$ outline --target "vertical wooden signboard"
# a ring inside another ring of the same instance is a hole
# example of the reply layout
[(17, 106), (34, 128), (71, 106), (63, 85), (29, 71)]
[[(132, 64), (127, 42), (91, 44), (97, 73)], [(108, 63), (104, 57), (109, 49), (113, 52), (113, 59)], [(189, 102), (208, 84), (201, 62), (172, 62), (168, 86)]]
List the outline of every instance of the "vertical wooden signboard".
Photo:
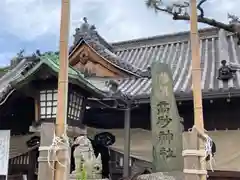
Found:
[(177, 107), (173, 91), (173, 84), (172, 75), (169, 68), (167, 64), (163, 64), (158, 62), (154, 62), (152, 66), (152, 82), (151, 105), (151, 120), (152, 132), (153, 154), (153, 163), (156, 172), (157, 172), (183, 171), (182, 143), (182, 134), (183, 128)]
[(7, 179), (8, 175), (8, 168), (9, 156), (10, 140), (10, 130), (0, 130), (0, 180), (4, 180)]

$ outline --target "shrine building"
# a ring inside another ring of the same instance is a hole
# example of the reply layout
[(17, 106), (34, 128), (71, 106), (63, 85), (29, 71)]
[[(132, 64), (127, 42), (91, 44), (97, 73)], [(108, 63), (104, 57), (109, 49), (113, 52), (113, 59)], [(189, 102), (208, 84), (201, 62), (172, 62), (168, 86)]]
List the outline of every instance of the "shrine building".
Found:
[[(116, 179), (122, 175), (123, 169), (124, 140), (126, 129), (126, 123), (124, 126), (124, 115), (126, 107), (130, 108), (130, 168), (131, 172), (143, 170), (151, 172), (152, 151), (151, 136), (151, 116), (150, 97), (152, 85), (151, 72), (151, 63), (157, 61), (168, 64), (171, 70), (174, 84), (174, 91), (179, 113), (182, 118), (185, 131), (193, 127), (194, 121), (191, 69), (191, 58), (190, 35), (189, 31), (112, 43), (100, 35), (94, 25), (90, 25), (86, 20), (75, 32), (73, 44), (69, 51), (69, 74), (68, 135), (72, 138), (82, 133), (83, 129), (87, 131), (89, 138), (93, 139), (98, 132), (109, 132), (115, 136), (115, 143), (110, 146), (110, 159), (109, 174)], [(37, 149), (41, 145), (49, 145), (53, 135), (52, 130), (56, 117), (57, 79), (59, 68), (58, 53), (49, 52), (21, 58), (14, 66), (0, 70), (0, 129), (10, 129), (12, 134), (10, 144), (9, 175), (27, 174), (29, 179), (36, 179), (38, 172), (44, 173), (46, 169), (41, 169), (41, 157), (44, 162), (45, 154)], [(237, 139), (240, 135), (240, 112), (237, 107), (240, 99), (240, 51), (235, 35), (215, 28), (199, 29), (202, 79), (201, 83), (203, 100), (204, 126), (216, 144), (217, 150), (215, 158), (214, 172), (209, 171), (210, 179), (217, 180), (234, 180), (240, 178), (240, 144)]]

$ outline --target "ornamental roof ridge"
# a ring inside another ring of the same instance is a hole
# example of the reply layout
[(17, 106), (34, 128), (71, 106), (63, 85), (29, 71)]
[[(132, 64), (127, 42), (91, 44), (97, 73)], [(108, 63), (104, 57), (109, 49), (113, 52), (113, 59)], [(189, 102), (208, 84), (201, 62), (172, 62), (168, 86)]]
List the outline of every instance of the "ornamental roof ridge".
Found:
[[(122, 46), (126, 46), (129, 44), (140, 44), (138, 43), (149, 41), (149, 42), (153, 41), (157, 41), (163, 39), (164, 39), (168, 40), (168, 44), (170, 39), (180, 39), (184, 41), (184, 40), (188, 40), (190, 31), (180, 31), (182, 32), (178, 32), (172, 33), (159, 35), (146, 37), (133, 39), (124, 41), (113, 42), (109, 43), (115, 48), (113, 49), (118, 48)], [(213, 27), (204, 28), (199, 30), (199, 33), (200, 37), (218, 36), (218, 30), (220, 29)]]
[(97, 41), (108, 49), (111, 50), (112, 50), (112, 46), (101, 36), (99, 34), (97, 30), (96, 31), (96, 27), (93, 23), (92, 25), (88, 23), (88, 21), (87, 17), (85, 17), (83, 18), (83, 22), (80, 26), (80, 27), (75, 29), (74, 40), (72, 49), (75, 45), (76, 47), (78, 43), (79, 43), (80, 39), (90, 39), (96, 41)]

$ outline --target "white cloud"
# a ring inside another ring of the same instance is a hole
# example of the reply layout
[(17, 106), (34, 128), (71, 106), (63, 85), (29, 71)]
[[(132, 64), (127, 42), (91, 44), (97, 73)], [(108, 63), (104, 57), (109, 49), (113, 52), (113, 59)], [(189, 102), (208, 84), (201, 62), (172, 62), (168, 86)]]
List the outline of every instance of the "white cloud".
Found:
[[(73, 33), (75, 28), (80, 25), (81, 19), (82, 17), (87, 16), (89, 20), (89, 23), (94, 23), (100, 33), (109, 40), (112, 41), (124, 40), (129, 39), (166, 33), (170, 33), (188, 29), (189, 27), (188, 23), (180, 21), (173, 21), (171, 16), (164, 13), (159, 13), (157, 16), (153, 11), (146, 9), (144, 0), (71, 0), (71, 34)], [(33, 41), (38, 39), (36, 38), (46, 35), (52, 35), (56, 37), (56, 42), (58, 42), (60, 15), (60, 1), (56, 0), (1, 0), (0, 5), (0, 15), (5, 18), (5, 27), (8, 32), (15, 35), (25, 41)], [(240, 15), (238, 9), (240, 2), (231, 0), (209, 0), (204, 7), (205, 7), (206, 14), (217, 19), (226, 21), (227, 17), (227, 12), (231, 12)]]
[(4, 53), (0, 53), (0, 67), (3, 67), (9, 65), (9, 59), (13, 58), (15, 54), (16, 56), (16, 53), (11, 52), (8, 52)]
[(6, 25), (8, 32), (9, 32), (25, 40), (32, 40), (41, 35), (48, 33), (55, 33), (57, 27), (59, 23), (59, 11), (60, 7), (56, 4), (52, 5), (46, 1), (38, 0), (19, 0), (17, 1), (13, 0), (4, 0), (1, 7), (2, 11), (1, 14), (5, 15), (6, 21)]
[(234, 14), (238, 16), (240, 16), (240, 11), (238, 10), (240, 5), (240, 1), (234, 0), (209, 0), (209, 2), (204, 6), (207, 8), (206, 12), (206, 16), (209, 16), (223, 22), (228, 22), (228, 18), (227, 14), (229, 13)]

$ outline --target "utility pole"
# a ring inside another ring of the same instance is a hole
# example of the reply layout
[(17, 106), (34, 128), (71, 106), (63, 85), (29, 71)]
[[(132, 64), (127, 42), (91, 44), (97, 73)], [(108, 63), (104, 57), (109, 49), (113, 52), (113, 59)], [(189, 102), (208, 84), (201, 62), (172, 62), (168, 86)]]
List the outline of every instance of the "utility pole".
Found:
[(130, 136), (131, 122), (131, 103), (129, 102), (127, 102), (127, 106), (125, 111), (124, 114), (125, 112), (124, 119), (124, 129), (125, 135), (124, 139), (125, 137), (124, 144), (124, 160), (123, 177), (125, 178), (129, 177), (129, 165), (130, 161), (129, 163), (130, 157), (130, 142), (131, 134)]
[[(204, 132), (203, 110), (202, 103), (201, 81), (201, 77), (200, 56), (200, 48), (199, 44), (198, 27), (197, 5), (197, 4), (196, 0), (191, 0), (191, 13), (190, 17), (191, 29), (191, 42), (192, 62), (192, 79), (193, 89), (194, 109), (194, 123), (195, 127), (203, 131)], [(206, 163), (204, 157), (200, 157), (202, 158), (198, 158), (201, 170), (206, 170)], [(204, 149), (204, 143), (202, 138), (198, 138), (199, 148), (200, 149)], [(206, 180), (206, 175), (199, 175), (201, 180)]]
[[(67, 116), (68, 94), (68, 68), (69, 64), (68, 59), (68, 42), (69, 30), (70, 8), (70, 0), (62, 0), (61, 15), (60, 36), (60, 68), (58, 78), (58, 95), (57, 108), (56, 129), (55, 127), (56, 135), (57, 137), (61, 137), (66, 135), (67, 121)], [(57, 162), (55, 162), (55, 167), (54, 180), (67, 180), (69, 175), (69, 154), (68, 149), (59, 149), (57, 152), (57, 157), (59, 161), (61, 164)]]

